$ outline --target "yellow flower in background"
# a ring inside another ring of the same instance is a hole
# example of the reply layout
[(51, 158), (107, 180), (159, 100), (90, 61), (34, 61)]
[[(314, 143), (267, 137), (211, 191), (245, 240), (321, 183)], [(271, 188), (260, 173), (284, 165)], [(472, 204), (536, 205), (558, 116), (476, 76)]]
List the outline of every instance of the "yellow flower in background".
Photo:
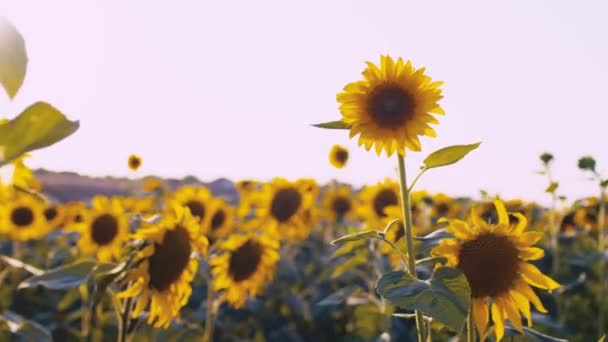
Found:
[[(399, 219), (399, 222), (391, 226), (386, 233), (385, 238), (401, 251), (405, 256), (407, 252), (403, 238), (405, 236), (403, 212), (401, 206), (392, 205), (386, 207), (384, 210), (386, 216), (381, 219), (382, 225), (379, 230), (384, 230), (385, 227), (395, 219)], [(391, 246), (385, 243), (381, 243), (379, 248), (382, 254), (387, 255), (391, 263), (395, 267), (403, 267), (401, 257)], [(413, 231), (414, 235), (418, 235), (421, 231), (420, 226), (413, 224)]]
[(66, 230), (78, 230), (78, 224), (82, 223), (87, 213), (87, 207), (84, 203), (72, 201), (64, 204), (63, 207), (64, 211), (63, 224), (63, 228)]
[(270, 183), (264, 184), (262, 192), (256, 195), (255, 203), (256, 207), (255, 218), (251, 219), (247, 224), (247, 229), (261, 229), (269, 233), (277, 235), (282, 239), (292, 242), (300, 241), (308, 237), (312, 227), (309, 225), (310, 219), (309, 214), (314, 201), (309, 182), (291, 182), (283, 178), (276, 178)]
[(204, 222), (208, 214), (208, 203), (211, 198), (211, 192), (206, 188), (202, 187), (184, 186), (176, 191), (173, 195), (173, 199), (181, 205), (187, 207), (190, 211), (193, 217), (197, 218), (201, 224)]
[(129, 232), (129, 223), (124, 210), (117, 198), (108, 198), (104, 196), (95, 196), (92, 201), (92, 208), (82, 217), (83, 221), (74, 227), (81, 234), (78, 244), (80, 251), (85, 255), (95, 255), (101, 262), (107, 262), (120, 257), (123, 245), (128, 240)]
[(358, 209), (358, 214), (364, 221), (367, 226), (366, 228), (381, 230), (383, 229), (383, 219), (387, 216), (384, 210), (387, 207), (401, 204), (399, 183), (387, 178), (384, 181), (372, 186), (368, 185), (363, 188), (359, 195), (360, 205)]
[(201, 234), (199, 220), (191, 215), (190, 211), (185, 208), (178, 203), (170, 203), (169, 207), (159, 222), (155, 224), (148, 224), (140, 229), (134, 234), (134, 238), (154, 242), (146, 246), (138, 255), (139, 263), (136, 269), (132, 270), (124, 282), (132, 282), (131, 286), (124, 291), (118, 294), (118, 298), (138, 298), (131, 317), (137, 318), (150, 303), (147, 322), (155, 327), (167, 328), (173, 319), (178, 318), (180, 310), (187, 303), (192, 291), (191, 283), (198, 269), (198, 261), (194, 256), (196, 252), (206, 257), (208, 245), (208, 240)]
[(279, 242), (267, 236), (261, 236), (250, 234), (233, 234), (225, 241), (220, 244), (220, 255), (212, 259), (210, 263), (214, 290), (224, 291), (223, 298), (233, 307), (238, 309), (244, 307), (248, 296), (255, 297), (262, 292), (266, 284), (270, 282), (274, 276), (277, 262), (280, 257), (278, 252)]
[(232, 231), (234, 223), (235, 213), (235, 209), (223, 199), (219, 198), (212, 198), (208, 203), (209, 214), (203, 224), (205, 234), (210, 241), (219, 238), (226, 237)]
[(32, 195), (22, 192), (7, 190), (3, 203), (0, 203), (0, 232), (7, 234), (12, 240), (23, 241), (42, 238), (49, 231), (44, 214), (44, 203), (39, 199)]
[(442, 217), (449, 218), (456, 218), (460, 211), (460, 205), (451, 197), (443, 193), (439, 193), (432, 196), (431, 215), (433, 218), (438, 219)]
[(255, 194), (262, 191), (262, 183), (256, 180), (247, 179), (235, 182), (235, 187), (239, 196), (239, 200), (238, 205), (236, 211), (238, 217), (244, 218), (251, 214), (255, 208), (255, 204), (253, 203), (255, 199)]
[(401, 155), (405, 155), (405, 150), (420, 151), (421, 147), (419, 139), (421, 135), (432, 137), (436, 136), (435, 130), (428, 124), (438, 124), (437, 120), (432, 114), (444, 115), (443, 109), (437, 103), (442, 98), (440, 86), (443, 82), (434, 82), (424, 74), (425, 68), (415, 69), (410, 61), (404, 62), (401, 57), (395, 61), (389, 56), (380, 56), (380, 66), (367, 61), (367, 68), (362, 72), (363, 80), (347, 84), (341, 93), (337, 95), (343, 122), (350, 126), (350, 138), (360, 134), (358, 144), (364, 146), (369, 151), (373, 146), (379, 156), (383, 149), (390, 157), (395, 151)]
[(44, 209), (43, 214), (49, 229), (54, 229), (61, 228), (61, 226), (64, 222), (64, 217), (65, 213), (63, 208), (57, 204), (48, 204)]
[(129, 156), (128, 161), (128, 166), (132, 171), (136, 171), (141, 167), (142, 163), (142, 158), (137, 155), (133, 154)]
[(507, 210), (501, 201), (495, 200), (495, 205), (498, 219), (496, 224), (490, 224), (473, 213), (467, 222), (455, 219), (447, 220), (448, 224), (447, 231), (453, 234), (454, 238), (442, 240), (439, 245), (431, 251), (431, 255), (442, 256), (448, 258), (448, 265), (459, 268), (465, 275), (471, 288), (475, 323), (480, 336), (484, 336), (491, 318), (494, 323), (496, 338), (499, 342), (504, 335), (504, 321), (508, 319), (517, 330), (522, 331), (521, 313), (525, 316), (529, 326), (532, 324), (530, 302), (539, 312), (547, 312), (530, 285), (551, 291), (561, 286), (527, 261), (542, 259), (544, 252), (541, 248), (533, 247), (542, 237), (542, 232), (525, 231), (527, 220), (521, 213), (513, 213), (517, 218), (517, 224), (510, 224)]
[(349, 154), (348, 149), (340, 145), (334, 145), (330, 151), (329, 156), (329, 158), (330, 164), (336, 168), (340, 169), (344, 167), (347, 163), (349, 158)]
[(35, 176), (33, 171), (25, 165), (24, 160), (31, 155), (25, 154), (13, 161), (12, 164), (14, 167), (12, 181), (12, 183), (16, 186), (33, 191), (39, 192), (42, 188), (41, 184)]
[(346, 220), (354, 220), (356, 217), (356, 202), (352, 190), (349, 186), (332, 186), (324, 193), (321, 203), (321, 208), (323, 217), (331, 222), (338, 222), (342, 223)]
[(296, 186), (302, 191), (302, 192), (311, 194), (313, 202), (314, 200), (315, 202), (318, 195), (320, 187), (316, 180), (313, 178), (300, 178), (295, 181)]

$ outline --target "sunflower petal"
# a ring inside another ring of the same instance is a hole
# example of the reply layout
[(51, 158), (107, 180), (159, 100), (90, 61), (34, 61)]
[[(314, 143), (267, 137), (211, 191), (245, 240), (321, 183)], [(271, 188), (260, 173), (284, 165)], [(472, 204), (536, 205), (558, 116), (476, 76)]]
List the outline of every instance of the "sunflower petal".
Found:
[(508, 214), (502, 201), (498, 200), (494, 200), (493, 202), (497, 212), (498, 218), (498, 224), (501, 225), (508, 225), (509, 221)]
[(525, 281), (520, 279), (515, 284), (514, 289), (518, 292), (524, 296), (530, 301), (537, 311), (543, 313), (547, 313), (546, 309), (534, 291)]
[(525, 247), (527, 248), (520, 249), (519, 255), (522, 259), (527, 260), (536, 260), (541, 259), (544, 255), (545, 254), (543, 249), (535, 247)]
[(502, 308), (495, 302), (493, 302), (491, 308), (492, 319), (494, 323), (494, 324), (496, 339), (497, 342), (500, 342), (504, 335), (504, 318), (502, 312)]
[(485, 301), (485, 299), (475, 298), (477, 299), (473, 299), (473, 313), (475, 324), (479, 334), (481, 337), (485, 336), (487, 329), (489, 321), (489, 310), (488, 306)]
[(522, 278), (532, 285), (536, 287), (542, 288), (551, 291), (551, 290), (559, 288), (561, 285), (556, 282), (552, 279), (546, 276), (535, 266), (526, 262), (521, 262), (519, 266)]
[(510, 290), (509, 294), (512, 300), (520, 311), (521, 311), (525, 318), (526, 318), (528, 327), (532, 325), (531, 313), (530, 308), (530, 303), (528, 299), (522, 294), (519, 292), (515, 290)]

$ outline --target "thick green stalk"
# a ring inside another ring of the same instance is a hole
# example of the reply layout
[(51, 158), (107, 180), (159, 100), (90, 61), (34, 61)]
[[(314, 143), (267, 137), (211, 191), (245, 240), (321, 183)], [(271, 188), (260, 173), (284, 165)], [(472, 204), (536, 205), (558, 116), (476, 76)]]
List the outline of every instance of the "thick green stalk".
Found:
[(214, 300), (215, 294), (213, 290), (213, 285), (211, 281), (208, 282), (207, 301), (207, 312), (205, 324), (205, 329), (204, 333), (203, 342), (210, 342), (213, 340), (213, 336), (215, 323)]
[(133, 299), (134, 298), (130, 297), (125, 300), (124, 308), (123, 306), (120, 315), (118, 331), (119, 332), (117, 342), (126, 342), (128, 337), (131, 311), (133, 304)]
[(466, 321), (467, 327), (467, 342), (476, 342), (475, 331), (473, 312), (472, 305), (470, 305), (469, 310), (469, 312), (467, 316), (467, 323)]
[(598, 307), (598, 330), (600, 339), (605, 333), (605, 328), (604, 323), (605, 319), (604, 306), (604, 299), (605, 269), (606, 265), (604, 256), (605, 250), (605, 221), (604, 223), (606, 207), (605, 206), (606, 188), (601, 185), (598, 224), (598, 250), (601, 255), (601, 258), (599, 264), (599, 275), (600, 286), (597, 297)]
[[(411, 275), (415, 277), (417, 276), (416, 267), (416, 263), (413, 245), (413, 230), (412, 215), (410, 201), (410, 195), (407, 182), (404, 157), (397, 154), (400, 179), (400, 185), (402, 201), (402, 211), (404, 219), (405, 238), (408, 257), (408, 270)], [(419, 342), (424, 342), (426, 330), (424, 324), (424, 318), (422, 312), (415, 310), (418, 339)]]

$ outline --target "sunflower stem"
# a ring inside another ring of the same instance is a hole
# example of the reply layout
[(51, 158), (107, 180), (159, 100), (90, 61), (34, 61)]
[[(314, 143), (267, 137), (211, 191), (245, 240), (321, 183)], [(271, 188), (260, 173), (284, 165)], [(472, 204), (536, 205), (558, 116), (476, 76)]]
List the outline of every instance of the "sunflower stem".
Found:
[[(402, 201), (402, 209), (404, 220), (405, 237), (408, 259), (408, 271), (412, 276), (417, 277), (416, 266), (416, 262), (413, 245), (413, 230), (412, 215), (410, 201), (410, 193), (408, 189), (407, 182), (404, 157), (397, 153), (400, 181), (400, 186)], [(425, 336), (426, 331), (424, 324), (424, 318), (422, 312), (415, 310), (416, 320), (416, 324), (418, 337), (418, 341), (422, 342), (426, 341)]]
[(90, 332), (91, 314), (89, 306), (89, 297), (88, 284), (84, 283), (79, 286), (79, 291), (81, 296), (82, 302), (81, 326), (82, 336), (89, 336)]
[(127, 340), (130, 320), (131, 310), (134, 298), (130, 297), (125, 300), (125, 303), (121, 310), (119, 318), (118, 337), (118, 342), (126, 342)]
[(599, 289), (597, 298), (598, 306), (598, 334), (600, 338), (605, 334), (605, 328), (604, 323), (605, 319), (604, 308), (604, 302), (605, 266), (605, 235), (605, 213), (606, 209), (605, 207), (606, 187), (600, 182), (600, 196), (598, 224), (598, 250), (600, 254), (599, 273), (598, 277), (601, 285)]
[[(552, 271), (554, 275), (557, 275), (558, 270), (559, 266), (559, 246), (558, 237), (559, 229), (556, 221), (556, 208), (557, 196), (554, 190), (551, 194), (551, 203), (549, 219), (550, 237), (551, 247), (553, 255), (552, 264)], [(549, 165), (545, 165), (545, 171), (549, 181), (550, 186), (554, 181), (552, 174), (551, 169)]]
[(215, 325), (214, 298), (215, 294), (213, 288), (212, 282), (209, 280), (207, 290), (207, 309), (204, 334), (203, 342), (211, 342), (213, 338), (214, 327)]
[(467, 342), (475, 342), (476, 340), (475, 332), (474, 327), (474, 321), (472, 303), (469, 307), (469, 312), (467, 316), (467, 320), (466, 324), (467, 326)]

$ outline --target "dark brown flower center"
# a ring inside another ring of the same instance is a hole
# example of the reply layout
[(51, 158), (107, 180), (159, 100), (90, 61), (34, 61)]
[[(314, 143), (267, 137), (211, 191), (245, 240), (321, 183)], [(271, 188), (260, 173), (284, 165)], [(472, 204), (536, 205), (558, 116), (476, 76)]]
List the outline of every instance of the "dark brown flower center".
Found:
[(439, 216), (443, 216), (448, 214), (450, 208), (448, 203), (443, 202), (438, 204), (437, 203), (436, 209)]
[(129, 167), (134, 170), (138, 169), (140, 167), (141, 163), (141, 159), (137, 157), (130, 157), (128, 161)]
[(153, 255), (149, 259), (149, 270), (150, 279), (149, 286), (159, 291), (163, 291), (169, 288), (171, 284), (178, 280), (182, 273), (187, 267), (190, 260), (190, 256), (192, 251), (190, 241), (190, 236), (187, 230), (181, 226), (177, 226), (175, 229), (167, 231), (164, 236), (163, 240), (161, 244), (155, 244), (155, 250)]
[(375, 123), (380, 127), (387, 128), (398, 126), (403, 124), (412, 118), (415, 106), (414, 98), (408, 92), (396, 85), (384, 85), (373, 90), (369, 98), (368, 109), (372, 116)]
[(13, 224), (19, 228), (24, 228), (28, 226), (33, 223), (34, 219), (34, 214), (32, 210), (28, 207), (22, 206), (23, 207), (18, 207), (12, 210), (11, 215), (11, 220)]
[(102, 214), (96, 218), (92, 223), (91, 228), (91, 233), (92, 239), (96, 244), (101, 246), (106, 245), (112, 242), (118, 233), (119, 225), (117, 218), (110, 214)]
[(57, 217), (58, 213), (57, 208), (55, 207), (50, 207), (46, 209), (45, 208), (44, 215), (47, 221), (49, 221), (49, 222), (53, 220)]
[(211, 229), (214, 230), (220, 228), (224, 223), (226, 218), (226, 214), (223, 210), (219, 210), (215, 212), (216, 213), (212, 216), (211, 223)]
[(288, 187), (277, 191), (274, 196), (272, 200), (271, 207), (271, 212), (272, 216), (276, 218), (279, 222), (283, 222), (287, 221), (297, 212), (300, 207), (302, 203), (302, 196), (299, 191), (292, 187)]
[(335, 213), (337, 216), (338, 220), (340, 220), (350, 211), (351, 207), (351, 202), (348, 198), (342, 197), (336, 197), (332, 203), (332, 208)]
[(204, 204), (199, 201), (195, 200), (191, 200), (185, 203), (185, 205), (189, 208), (192, 215), (202, 220), (204, 219), (206, 211), (205, 208)]
[(234, 281), (242, 281), (247, 279), (255, 273), (261, 261), (263, 250), (262, 245), (258, 242), (250, 239), (231, 253), (229, 264), (229, 272)]
[(387, 217), (383, 210), (388, 206), (395, 205), (399, 204), (397, 194), (393, 190), (389, 189), (383, 189), (377, 193), (373, 201), (373, 207), (375, 212), (377, 216), (382, 217)]
[(562, 220), (560, 231), (565, 232), (573, 230), (576, 225), (575, 220), (575, 212), (571, 212), (571, 213), (566, 214)]
[(402, 221), (399, 221), (396, 225), (392, 227), (392, 229), (395, 233), (394, 240), (391, 242), (395, 243), (405, 236), (405, 230), (404, 225)]
[(495, 297), (505, 293), (513, 287), (518, 276), (519, 266), (518, 249), (507, 237), (490, 234), (477, 236), (477, 238), (463, 243), (460, 250), (458, 268), (463, 271), (470, 285), (473, 298)]
[(349, 155), (347, 150), (339, 149), (341, 150), (336, 151), (335, 154), (335, 158), (339, 163), (343, 164), (347, 162), (348, 158)]

